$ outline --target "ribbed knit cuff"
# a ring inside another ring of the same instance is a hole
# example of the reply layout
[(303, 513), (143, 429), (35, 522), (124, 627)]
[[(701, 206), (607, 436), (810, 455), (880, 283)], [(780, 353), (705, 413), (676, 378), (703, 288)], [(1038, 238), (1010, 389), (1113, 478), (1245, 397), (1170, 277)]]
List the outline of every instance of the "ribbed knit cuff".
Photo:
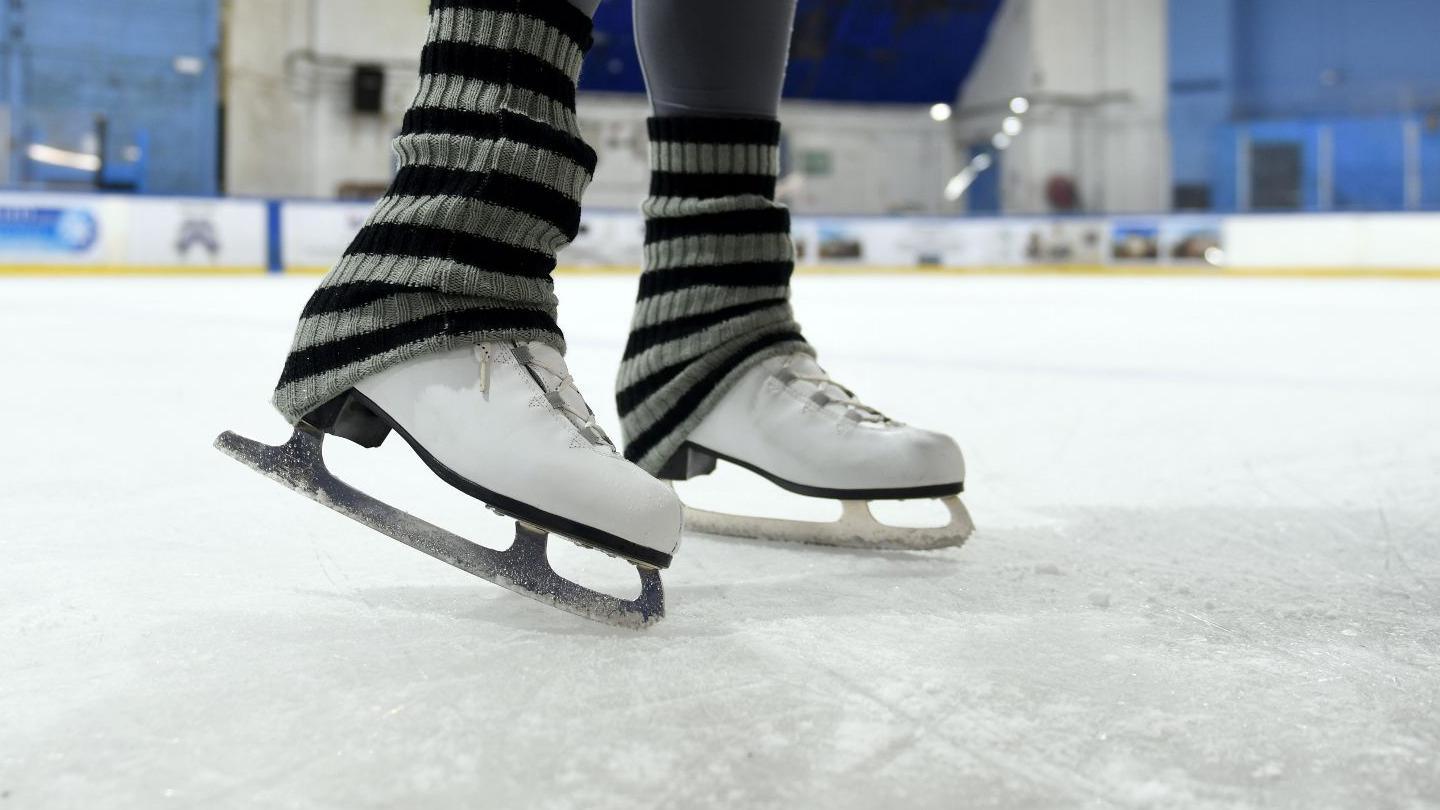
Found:
[[(517, 14), (542, 22), (555, 33), (566, 38), (583, 52), (588, 52), (593, 43), (593, 23), (590, 17), (565, 0), (430, 0), (430, 13), (433, 21), (441, 13), (449, 11), (484, 12), (499, 14)], [(476, 35), (473, 39), (483, 39), (483, 35)]]
[(651, 118), (649, 122), (651, 174), (650, 195), (654, 197), (681, 197), (705, 199), (741, 195), (757, 195), (773, 200), (779, 165), (780, 126), (778, 121), (724, 118)]
[(659, 470), (720, 398), (747, 369), (769, 356), (810, 351), (793, 319), (788, 299), (794, 255), (789, 212), (773, 201), (779, 165), (780, 125), (774, 120), (684, 117), (650, 119), (651, 195), (642, 206), (647, 220), (644, 265), (632, 326), (616, 389), (628, 457), (653, 473)]
[(418, 356), (483, 340), (541, 340), (563, 351), (551, 278), (557, 254), (579, 231), (581, 198), (595, 171), (596, 155), (581, 139), (575, 114), (576, 83), (584, 53), (592, 45), (590, 18), (564, 0), (432, 0), (428, 39), (421, 56), (420, 86), (394, 145), (400, 171), (351, 245), (306, 306), (275, 396), (276, 406), (292, 423), (368, 376)]

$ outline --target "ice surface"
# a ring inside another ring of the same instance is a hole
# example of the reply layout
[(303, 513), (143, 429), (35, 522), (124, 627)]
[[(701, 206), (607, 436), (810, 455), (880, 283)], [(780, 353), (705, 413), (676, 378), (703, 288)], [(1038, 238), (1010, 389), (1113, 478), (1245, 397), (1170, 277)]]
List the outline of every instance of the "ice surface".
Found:
[[(968, 503), (981, 529), (965, 549), (939, 553), (858, 553), (689, 537), (667, 578), (670, 618), (646, 634), (592, 625), (470, 578), (285, 491), (210, 448), (222, 428), (278, 442), (286, 430), (265, 402), (312, 279), (6, 281), (0, 287), (0, 808), (879, 807), (1423, 807), (1440, 799), (1440, 283), (801, 277), (796, 308), (831, 372), (894, 416), (957, 434), (971, 460)], [(397, 442), (375, 451), (336, 447), (330, 462), (341, 477), (468, 535), (503, 543), (510, 527), (441, 485)], [(632, 278), (563, 278), (559, 284), (575, 373), (608, 427), (616, 426), (609, 390), (626, 330)], [(776, 508), (777, 496), (740, 474), (700, 481), (694, 497)], [(574, 576), (634, 589), (629, 569), (565, 545), (557, 563)]]

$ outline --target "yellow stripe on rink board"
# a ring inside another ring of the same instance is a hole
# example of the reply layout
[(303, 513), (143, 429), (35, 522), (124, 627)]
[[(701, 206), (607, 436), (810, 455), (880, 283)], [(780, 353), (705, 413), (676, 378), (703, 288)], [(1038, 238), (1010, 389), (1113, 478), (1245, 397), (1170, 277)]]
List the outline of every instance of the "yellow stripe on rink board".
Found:
[(103, 276), (188, 276), (202, 277), (213, 276), (258, 275), (267, 273), (266, 268), (259, 266), (189, 266), (155, 265), (24, 264), (20, 265), (0, 264), (0, 276), (50, 277)]
[(1276, 267), (1215, 267), (1203, 265), (1087, 264), (1052, 264), (1044, 265), (945, 267), (926, 267), (866, 268), (860, 271), (848, 268), (831, 268), (824, 266), (804, 267), (800, 272), (828, 273), (866, 272), (871, 273), (889, 270), (919, 274), (952, 275), (1034, 275), (1071, 276), (1228, 278), (1361, 279), (1440, 279), (1440, 268)]
[[(1227, 267), (1218, 268), (1201, 265), (1086, 264), (995, 266), (895, 266), (851, 264), (797, 265), (797, 274), (806, 275), (1022, 276), (1026, 275), (1067, 276), (1338, 279), (1411, 279), (1440, 280), (1440, 267), (1426, 268)], [(257, 266), (78, 265), (0, 264), (0, 277), (175, 276), (206, 277), (267, 274), (267, 269)], [(555, 272), (569, 276), (635, 276), (640, 273), (637, 265), (560, 265)], [(286, 269), (288, 275), (320, 276), (329, 271), (327, 266), (305, 266)]]
[[(1222, 268), (1200, 265), (1147, 265), (1059, 264), (999, 266), (898, 266), (852, 264), (797, 265), (796, 272), (802, 275), (1020, 276), (1025, 275), (1065, 276), (1258, 278), (1409, 279), (1440, 279), (1440, 267), (1422, 268), (1228, 267)], [(638, 266), (609, 265), (603, 266), (560, 265), (555, 272), (568, 275), (639, 274)]]

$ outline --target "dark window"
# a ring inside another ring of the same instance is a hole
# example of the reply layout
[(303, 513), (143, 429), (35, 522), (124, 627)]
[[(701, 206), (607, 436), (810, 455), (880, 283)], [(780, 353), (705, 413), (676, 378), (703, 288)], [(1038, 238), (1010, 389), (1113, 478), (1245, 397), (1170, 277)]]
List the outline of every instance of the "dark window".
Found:
[(1176, 211), (1195, 210), (1208, 210), (1212, 209), (1211, 189), (1209, 185), (1203, 184), (1177, 184), (1173, 190), (1173, 206)]
[(1251, 148), (1251, 208), (1258, 209), (1296, 210), (1301, 206), (1301, 145), (1295, 142), (1254, 143)]

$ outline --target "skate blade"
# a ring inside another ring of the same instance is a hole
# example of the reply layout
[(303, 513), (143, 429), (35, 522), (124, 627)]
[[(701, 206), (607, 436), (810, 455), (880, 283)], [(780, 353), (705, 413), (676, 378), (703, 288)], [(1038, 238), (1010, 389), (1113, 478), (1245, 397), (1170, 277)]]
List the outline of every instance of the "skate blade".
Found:
[(307, 426), (299, 426), (285, 445), (270, 446), (227, 431), (217, 438), (215, 448), (268, 477), (337, 512), (449, 565), (555, 608), (602, 623), (639, 629), (654, 624), (664, 617), (664, 590), (658, 570), (637, 566), (642, 591), (635, 600), (626, 600), (586, 588), (555, 573), (547, 558), (547, 531), (518, 521), (514, 543), (504, 552), (482, 547), (376, 499), (336, 478), (325, 466), (321, 450), (325, 435)]
[(729, 514), (685, 507), (685, 528), (689, 531), (721, 536), (871, 550), (932, 550), (961, 546), (974, 531), (973, 521), (958, 496), (950, 495), (939, 500), (949, 511), (950, 520), (945, 526), (930, 528), (895, 527), (882, 523), (875, 518), (867, 501), (842, 500), (842, 516), (835, 522), (799, 521)]

